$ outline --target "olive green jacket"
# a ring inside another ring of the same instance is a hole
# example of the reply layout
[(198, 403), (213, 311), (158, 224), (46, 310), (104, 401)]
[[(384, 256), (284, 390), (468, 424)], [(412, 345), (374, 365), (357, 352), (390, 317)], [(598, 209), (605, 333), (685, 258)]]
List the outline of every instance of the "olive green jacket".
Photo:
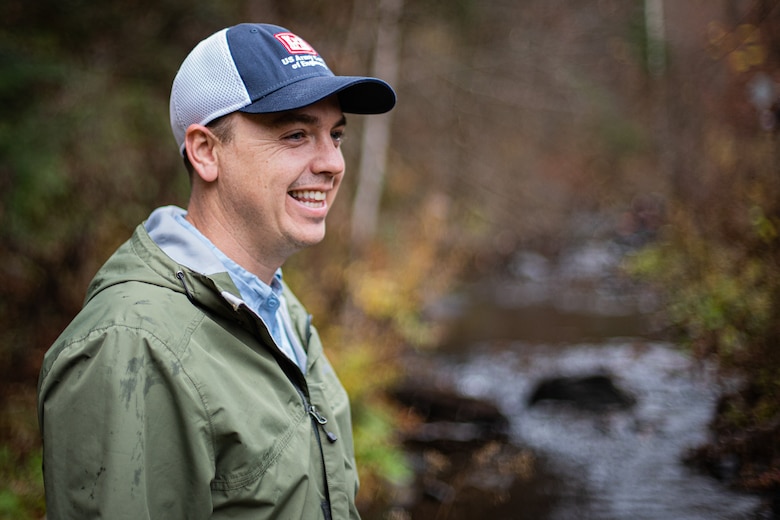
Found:
[(131, 239), (112, 256), (90, 285), (85, 306), (45, 356), (39, 383), (39, 418), (44, 450), (44, 474), (48, 519), (271, 519), (358, 518), (355, 502), (358, 482), (354, 459), (348, 398), (322, 350), (320, 340), (300, 302), (284, 287), (292, 322), (308, 356), (306, 375), (277, 349), (262, 321), (237, 298), (238, 292), (226, 272), (203, 276), (171, 260), (140, 225)]

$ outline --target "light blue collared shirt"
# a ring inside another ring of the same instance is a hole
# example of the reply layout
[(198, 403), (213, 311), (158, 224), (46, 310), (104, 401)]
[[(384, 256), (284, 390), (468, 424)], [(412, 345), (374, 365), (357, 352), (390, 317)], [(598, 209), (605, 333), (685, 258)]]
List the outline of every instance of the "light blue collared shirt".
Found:
[[(292, 328), (291, 321), (283, 293), (281, 268), (276, 270), (270, 286), (229, 258), (196, 228), (185, 219), (186, 212), (180, 208), (168, 207), (155, 210), (148, 222), (148, 230), (151, 236), (165, 252), (178, 258), (174, 259), (191, 267), (183, 257), (192, 255), (197, 248), (185, 245), (189, 239), (178, 235), (177, 226), (166, 224), (171, 219), (185, 230), (189, 236), (195, 236), (212, 253), (227, 272), (238, 289), (245, 304), (262, 319), (278, 348), (298, 366), (305, 374), (306, 368), (306, 354)], [(215, 269), (213, 263), (207, 266), (210, 271)]]

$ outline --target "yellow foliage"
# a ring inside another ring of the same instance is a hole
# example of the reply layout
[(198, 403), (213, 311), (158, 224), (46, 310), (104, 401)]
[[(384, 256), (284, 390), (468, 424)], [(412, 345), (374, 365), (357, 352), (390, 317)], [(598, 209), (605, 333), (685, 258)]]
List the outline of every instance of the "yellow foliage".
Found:
[(392, 242), (378, 242), (371, 248), (371, 254), (353, 263), (348, 269), (346, 274), (349, 293), (353, 305), (365, 318), (383, 323), (385, 327), (384, 335), (391, 331), (399, 339), (416, 347), (427, 346), (436, 340), (435, 324), (426, 323), (423, 317), (424, 307), (450, 290), (452, 281), (461, 267), (461, 257), (451, 248), (446, 222), (449, 201), (444, 195), (432, 194), (420, 208), (418, 215), (412, 215), (396, 233)]
[[(449, 198), (432, 192), (413, 211), (398, 219), (384, 221), (383, 233), (361, 256), (348, 260), (339, 260), (344, 251), (330, 251), (322, 258), (311, 260), (314, 252), (301, 255), (285, 269), (285, 277), (312, 313), (329, 357), (349, 394), (352, 405), (355, 448), (361, 480), (360, 502), (370, 502), (392, 485), (402, 483), (411, 473), (397, 443), (398, 433), (414, 419), (401, 412), (386, 396), (402, 375), (401, 359), (406, 349), (434, 346), (438, 336), (437, 324), (425, 319), (425, 307), (449, 292), (465, 260), (458, 237), (452, 235), (455, 228), (449, 220)], [(310, 269), (313, 262), (320, 269)], [(303, 261), (301, 270), (294, 268)]]
[(718, 59), (725, 57), (732, 70), (738, 73), (745, 72), (764, 63), (768, 54), (766, 47), (762, 40), (762, 35), (759, 28), (751, 24), (741, 24), (733, 32), (729, 32), (723, 25), (717, 22), (710, 22), (708, 29), (708, 37), (711, 54)]

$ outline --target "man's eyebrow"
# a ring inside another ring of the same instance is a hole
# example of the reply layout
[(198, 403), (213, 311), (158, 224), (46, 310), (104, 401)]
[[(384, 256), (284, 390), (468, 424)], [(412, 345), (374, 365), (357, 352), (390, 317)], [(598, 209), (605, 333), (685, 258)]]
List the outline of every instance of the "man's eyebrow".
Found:
[[(278, 128), (294, 124), (319, 125), (321, 124), (321, 118), (302, 112), (293, 111), (291, 112), (284, 112), (274, 116), (268, 123), (270, 127)], [(345, 126), (347, 122), (346, 117), (342, 114), (341, 118), (333, 126), (334, 128), (340, 126)]]

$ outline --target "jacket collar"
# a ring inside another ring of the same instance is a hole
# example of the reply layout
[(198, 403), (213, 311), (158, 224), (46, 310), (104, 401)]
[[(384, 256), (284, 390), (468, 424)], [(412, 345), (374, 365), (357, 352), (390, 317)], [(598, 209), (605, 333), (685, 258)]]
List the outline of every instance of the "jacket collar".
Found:
[[(257, 334), (266, 342), (273, 343), (267, 330), (258, 317), (243, 304), (238, 288), (210, 248), (175, 222), (174, 215), (185, 210), (170, 206), (155, 210), (147, 221), (137, 227), (132, 237), (116, 251), (95, 276), (87, 292), (87, 300), (91, 299), (98, 293), (107, 288), (120, 283), (137, 282), (159, 286), (187, 296), (193, 304), (232, 321)], [(283, 281), (283, 295), (287, 302), (292, 324), (307, 352), (309, 368), (321, 354), (320, 341), (309, 341), (312, 332), (309, 314)], [(178, 228), (181, 232), (171, 232)]]

